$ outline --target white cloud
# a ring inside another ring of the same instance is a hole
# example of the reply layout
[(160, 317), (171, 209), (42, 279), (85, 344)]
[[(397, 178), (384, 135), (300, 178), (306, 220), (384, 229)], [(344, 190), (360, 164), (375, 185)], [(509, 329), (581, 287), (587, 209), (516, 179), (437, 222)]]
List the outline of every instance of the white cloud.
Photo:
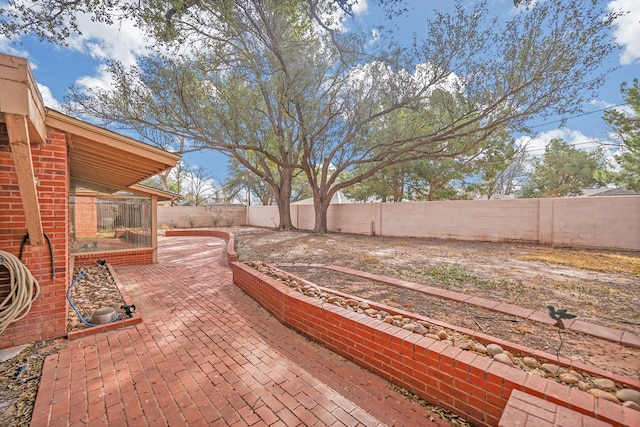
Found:
[[(17, 49), (12, 45), (11, 41), (4, 36), (0, 34), (0, 52), (11, 55), (26, 58), (28, 58), (29, 54), (26, 50)], [(33, 64), (30, 64), (33, 70), (34, 68)]]
[(135, 26), (133, 21), (128, 20), (118, 21), (111, 25), (91, 21), (89, 15), (78, 15), (77, 20), (79, 29), (82, 34), (74, 34), (66, 40), (70, 49), (89, 55), (94, 59), (102, 61), (111, 59), (120, 61), (126, 66), (134, 65), (138, 56), (147, 53), (147, 41), (143, 32)]
[(640, 60), (640, 2), (637, 0), (613, 0), (608, 5), (609, 11), (622, 11), (627, 12), (616, 21), (614, 35), (618, 43), (624, 47), (620, 58), (621, 65), (629, 65)]
[(47, 86), (37, 83), (39, 91), (42, 96), (45, 106), (53, 109), (58, 111), (62, 111), (64, 110), (61, 103), (57, 100), (56, 100), (51, 91)]
[(101, 64), (96, 69), (96, 74), (92, 76), (85, 75), (81, 77), (76, 80), (76, 84), (81, 88), (92, 89), (96, 89), (108, 91), (110, 89), (113, 82), (113, 76), (109, 73), (106, 64)]
[(361, 15), (367, 13), (368, 9), (368, 0), (357, 0), (357, 2), (352, 6), (352, 10), (355, 15)]
[(562, 139), (569, 144), (580, 150), (589, 151), (595, 150), (601, 146), (602, 141), (594, 141), (594, 139), (585, 135), (580, 131), (562, 127), (563, 128), (554, 129), (537, 135), (533, 137), (527, 136), (520, 137), (516, 141), (517, 146), (525, 147), (530, 157), (538, 158), (544, 156), (545, 147), (549, 144), (552, 139), (557, 138)]

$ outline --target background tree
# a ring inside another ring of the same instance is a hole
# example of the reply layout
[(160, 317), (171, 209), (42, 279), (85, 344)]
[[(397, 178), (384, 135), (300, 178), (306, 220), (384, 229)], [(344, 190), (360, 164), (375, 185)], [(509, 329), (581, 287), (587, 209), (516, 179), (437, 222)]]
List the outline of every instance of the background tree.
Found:
[(220, 189), (214, 184), (213, 180), (205, 168), (199, 166), (193, 165), (188, 168), (186, 175), (186, 185), (183, 192), (183, 204), (191, 206), (202, 206), (214, 202), (220, 201), (221, 197)]
[(466, 177), (465, 190), (475, 197), (490, 199), (498, 195), (508, 196), (513, 194), (520, 183), (525, 174), (526, 150), (524, 146), (518, 147), (510, 136), (505, 132), (499, 132), (492, 137), (483, 150), (473, 161), (471, 176)]
[(619, 152), (613, 156), (621, 169), (616, 171), (611, 169), (599, 171), (598, 177), (603, 180), (634, 191), (640, 192), (640, 86), (638, 79), (634, 79), (632, 87), (622, 84), (621, 90), (630, 109), (621, 111), (613, 109), (605, 111), (604, 119), (611, 127), (620, 143)]
[(603, 184), (598, 182), (594, 175), (601, 164), (602, 153), (598, 150), (591, 152), (587, 152), (574, 148), (561, 139), (553, 139), (545, 149), (544, 157), (534, 162), (533, 170), (529, 175), (529, 181), (522, 187), (521, 196), (529, 198), (544, 197), (557, 197), (574, 196), (582, 194), (582, 189)]

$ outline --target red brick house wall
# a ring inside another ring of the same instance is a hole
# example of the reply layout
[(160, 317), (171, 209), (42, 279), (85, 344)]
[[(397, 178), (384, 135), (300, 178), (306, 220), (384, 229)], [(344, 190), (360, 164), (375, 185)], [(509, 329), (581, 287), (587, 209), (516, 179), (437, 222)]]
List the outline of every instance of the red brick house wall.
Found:
[(98, 232), (98, 227), (96, 197), (84, 196), (75, 198), (75, 238), (91, 238), (96, 236)]
[[(0, 336), (0, 349), (33, 341), (60, 337), (66, 334), (67, 304), (65, 294), (69, 276), (68, 240), (69, 232), (69, 186), (67, 146), (64, 133), (49, 128), (46, 144), (32, 144), (31, 148), (35, 175), (39, 180), (37, 190), (44, 233), (50, 238), (53, 251), (53, 260), (51, 260), (48, 246), (33, 247), (25, 244), (22, 261), (39, 283), (41, 290), (40, 295), (25, 318), (10, 325)], [(27, 233), (27, 227), (11, 150), (5, 124), (0, 122), (0, 249), (18, 256), (23, 238)], [(0, 299), (4, 298), (8, 291), (7, 269), (0, 266)], [(55, 279), (52, 278), (52, 261), (54, 261)]]

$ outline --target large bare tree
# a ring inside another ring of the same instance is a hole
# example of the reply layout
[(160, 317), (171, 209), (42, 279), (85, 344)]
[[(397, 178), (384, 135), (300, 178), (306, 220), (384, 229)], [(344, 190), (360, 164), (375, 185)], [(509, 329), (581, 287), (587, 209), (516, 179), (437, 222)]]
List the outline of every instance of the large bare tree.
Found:
[(615, 15), (605, 13), (596, 2), (550, 0), (543, 2), (523, 2), (508, 20), (491, 19), (484, 3), (471, 7), (462, 2), (427, 19), (424, 32), (408, 50), (342, 30), (336, 3), (328, 0), (238, 0), (223, 2), (196, 2), (189, 8), (172, 15), (169, 43), (163, 46), (164, 52), (145, 59), (139, 67), (129, 71), (113, 63), (116, 85), (112, 91), (72, 92), (71, 98), (86, 113), (124, 123), (140, 123), (232, 155), (242, 166), (264, 179), (274, 189), (280, 213), (279, 228), (292, 228), (289, 210), (292, 177), (299, 167), (306, 173), (313, 194), (316, 216), (314, 232), (327, 233), (327, 210), (334, 194), (395, 164), (420, 159), (456, 158), (473, 151), (499, 131), (526, 131), (530, 119), (576, 113), (602, 82), (607, 72), (601, 65), (614, 46), (608, 34)]

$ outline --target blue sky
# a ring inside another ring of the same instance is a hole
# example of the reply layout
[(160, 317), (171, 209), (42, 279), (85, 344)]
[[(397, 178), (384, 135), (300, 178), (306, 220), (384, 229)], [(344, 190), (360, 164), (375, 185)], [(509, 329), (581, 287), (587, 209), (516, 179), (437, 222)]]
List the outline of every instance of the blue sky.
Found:
[[(104, 63), (109, 59), (117, 59), (128, 65), (134, 64), (138, 56), (146, 52), (144, 36), (131, 23), (125, 22), (110, 26), (94, 23), (87, 17), (81, 16), (77, 19), (83, 35), (73, 35), (67, 40), (69, 47), (62, 47), (40, 42), (32, 37), (22, 37), (20, 46), (0, 38), (0, 52), (29, 58), (34, 75), (47, 105), (58, 110), (67, 90), (71, 85), (108, 87), (109, 78), (104, 71)], [(596, 97), (584, 108), (591, 113), (559, 123), (541, 123), (536, 129), (538, 135), (523, 137), (532, 155), (541, 155), (546, 144), (554, 137), (560, 137), (582, 149), (592, 149), (599, 143), (607, 144), (613, 138), (602, 118), (602, 108), (610, 108), (624, 103), (620, 90), (620, 84), (640, 77), (640, 0), (609, 0), (605, 2), (611, 10), (623, 10), (631, 12), (619, 20), (613, 35), (622, 47), (610, 57), (607, 65), (620, 67), (611, 73)], [(415, 31), (419, 33), (424, 26), (424, 18), (431, 12), (430, 2), (422, 0), (408, 0), (409, 14), (394, 21), (393, 27), (399, 39), (410, 39)], [(226, 159), (223, 155), (209, 151), (185, 156), (185, 161), (205, 168), (211, 176), (222, 182), (226, 176)], [(380, 12), (372, 5), (363, 0), (357, 9), (359, 24), (365, 27), (373, 25), (379, 20)], [(513, 4), (513, 0), (493, 0), (493, 8), (499, 13), (508, 14)]]

